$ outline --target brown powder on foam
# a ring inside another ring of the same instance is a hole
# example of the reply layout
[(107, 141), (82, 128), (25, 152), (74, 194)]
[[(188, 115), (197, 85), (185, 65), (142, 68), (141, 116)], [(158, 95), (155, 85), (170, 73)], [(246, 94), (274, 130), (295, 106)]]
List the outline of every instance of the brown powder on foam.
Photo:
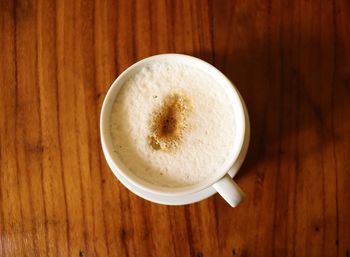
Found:
[(190, 102), (188, 98), (181, 94), (173, 94), (166, 97), (161, 107), (152, 114), (151, 121), (149, 141), (149, 144), (153, 149), (167, 151), (177, 148), (182, 139), (184, 132), (188, 126), (187, 122), (187, 118), (190, 111)]

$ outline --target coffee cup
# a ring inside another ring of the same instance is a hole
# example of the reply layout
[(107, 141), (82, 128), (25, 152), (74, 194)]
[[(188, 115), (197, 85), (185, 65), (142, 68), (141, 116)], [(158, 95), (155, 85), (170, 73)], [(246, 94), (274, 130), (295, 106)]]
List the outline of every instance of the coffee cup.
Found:
[[(100, 130), (102, 149), (108, 164), (115, 175), (126, 187), (141, 197), (151, 201), (170, 205), (174, 204), (195, 202), (197, 198), (193, 200), (192, 196), (202, 192), (214, 189), (233, 207), (237, 206), (244, 198), (244, 194), (232, 178), (238, 171), (245, 157), (249, 143), (250, 130), (248, 114), (243, 100), (238, 91), (230, 80), (223, 74), (213, 66), (202, 60), (191, 56), (179, 54), (162, 54), (146, 58), (134, 64), (125, 70), (113, 83), (107, 93), (102, 106), (100, 121)], [(180, 63), (198, 69), (207, 74), (217, 82), (224, 91), (231, 105), (234, 113), (235, 125), (235, 134), (230, 153), (219, 170), (197, 183), (183, 186), (172, 187), (151, 183), (143, 179), (138, 176), (128, 168), (115, 150), (115, 146), (112, 141), (111, 128), (111, 115), (114, 103), (124, 84), (142, 69), (147, 66), (158, 62), (173, 63)], [(192, 199), (191, 201), (186, 201), (186, 199)]]

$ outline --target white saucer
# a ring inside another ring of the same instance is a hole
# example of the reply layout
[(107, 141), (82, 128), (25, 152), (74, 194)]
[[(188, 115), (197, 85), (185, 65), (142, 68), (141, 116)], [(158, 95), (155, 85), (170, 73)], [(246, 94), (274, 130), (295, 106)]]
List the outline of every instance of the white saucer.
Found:
[[(182, 205), (194, 203), (205, 199), (211, 196), (216, 193), (216, 190), (211, 186), (205, 189), (195, 193), (189, 195), (181, 196), (169, 196), (161, 195), (146, 191), (129, 182), (118, 170), (113, 164), (111, 160), (105, 155), (108, 164), (114, 174), (124, 186), (134, 193), (140, 197), (145, 199), (159, 204), (172, 205)], [(242, 164), (246, 156), (249, 144), (250, 138), (250, 126), (248, 114), (247, 110), (242, 98), (241, 98), (243, 105), (245, 113), (246, 121), (246, 132), (243, 145), (240, 153), (237, 160), (228, 172), (231, 177), (235, 176)], [(103, 151), (105, 152), (105, 146), (102, 144)]]

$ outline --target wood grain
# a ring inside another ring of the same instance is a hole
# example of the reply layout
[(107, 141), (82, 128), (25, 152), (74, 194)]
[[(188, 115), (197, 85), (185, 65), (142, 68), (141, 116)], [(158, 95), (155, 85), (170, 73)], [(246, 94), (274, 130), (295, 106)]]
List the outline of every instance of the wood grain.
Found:
[[(275, 1), (232, 1), (228, 0), (210, 1), (82, 1), (46, 1), (42, 0), (10, 1), (2, 0), (0, 7), (0, 256), (192, 256), (196, 257), (213, 256), (350, 256), (350, 51), (350, 1)], [(124, 188), (113, 175), (104, 160), (99, 140), (99, 113), (104, 96), (113, 80), (129, 65), (147, 56), (167, 52), (185, 53), (199, 57), (213, 64), (225, 73), (237, 86), (247, 103), (252, 123), (252, 140), (248, 156), (237, 179), (247, 196), (246, 202), (233, 210), (218, 195), (196, 204), (174, 207), (157, 205), (141, 199)]]

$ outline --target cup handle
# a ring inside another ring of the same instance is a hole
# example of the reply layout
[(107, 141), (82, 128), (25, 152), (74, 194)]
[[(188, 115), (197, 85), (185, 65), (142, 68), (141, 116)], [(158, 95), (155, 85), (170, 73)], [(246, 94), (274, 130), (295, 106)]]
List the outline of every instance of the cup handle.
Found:
[(239, 205), (244, 199), (245, 198), (245, 194), (243, 192), (239, 187), (227, 173), (226, 175), (213, 185), (213, 186), (218, 193), (226, 200), (226, 202), (230, 204), (230, 206), (235, 207)]

